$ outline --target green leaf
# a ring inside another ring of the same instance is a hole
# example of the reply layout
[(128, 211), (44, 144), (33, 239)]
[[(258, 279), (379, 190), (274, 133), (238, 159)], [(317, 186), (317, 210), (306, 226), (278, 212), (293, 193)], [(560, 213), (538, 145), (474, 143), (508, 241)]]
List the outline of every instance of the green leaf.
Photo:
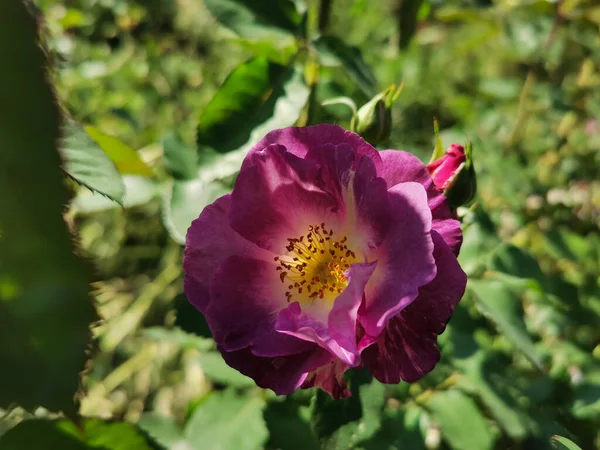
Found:
[[(242, 161), (248, 150), (268, 132), (274, 129), (294, 125), (308, 97), (309, 92), (300, 73), (292, 68), (286, 69), (272, 64), (263, 59), (257, 58), (239, 66), (229, 77), (202, 114), (198, 128), (198, 148), (201, 167), (193, 180), (175, 180), (166, 196), (164, 222), (174, 240), (182, 244), (185, 242), (185, 235), (192, 221), (200, 215), (202, 209), (230, 190), (220, 181), (238, 172)], [(269, 77), (274, 70), (283, 76), (277, 82)], [(221, 156), (215, 155), (215, 150), (226, 154)]]
[(356, 47), (350, 46), (340, 39), (330, 36), (320, 36), (313, 43), (318, 53), (321, 64), (327, 67), (341, 67), (369, 99), (378, 93), (378, 85), (377, 80), (371, 68), (364, 59), (360, 50)]
[[(291, 68), (286, 70), (280, 84), (276, 85), (273, 90), (265, 92), (268, 98), (258, 109), (248, 108), (240, 119), (242, 121), (237, 124), (228, 118), (226, 122), (232, 128), (222, 131), (237, 137), (230, 141), (219, 140), (215, 141), (219, 151), (228, 153), (215, 158), (214, 151), (202, 145), (199, 139), (199, 156), (203, 162), (198, 174), (198, 178), (208, 183), (230, 177), (238, 172), (241, 164), (248, 151), (265, 135), (272, 130), (292, 126), (297, 120), (309, 97), (309, 90), (305, 84), (301, 73), (297, 70)], [(242, 126), (244, 121), (249, 118), (247, 123), (235, 133), (231, 131), (238, 126)], [(244, 143), (237, 147), (240, 142)]]
[(79, 385), (79, 375), (87, 361), (86, 349), (90, 342), (89, 324), (97, 319), (88, 291), (88, 269), (73, 253), (72, 238), (61, 216), (69, 199), (60, 167), (60, 159), (56, 146), (60, 133), (61, 117), (48, 82), (49, 76), (44, 70), (48, 65), (43, 52), (37, 45), (37, 23), (22, 2), (0, 2), (0, 64), (11, 69), (0, 71), (0, 99), (11, 108), (0, 108), (0, 281), (0, 368), (0, 408), (18, 404), (27, 409), (33, 409), (40, 405), (52, 410), (75, 414), (76, 408), (73, 400)]
[(298, 405), (290, 397), (286, 397), (282, 402), (274, 401), (270, 402), (264, 412), (264, 416), (269, 432), (269, 437), (268, 448), (274, 448), (284, 450), (302, 450), (319, 448), (319, 444), (310, 427), (307, 421), (302, 418)]
[(100, 448), (104, 450), (128, 450), (132, 449), (141, 450), (152, 450), (146, 438), (135, 425), (123, 422), (111, 422), (98, 419), (85, 419), (79, 427), (72, 422), (68, 421), (59, 421), (59, 427), (63, 430), (72, 434), (92, 448)]
[(489, 426), (473, 400), (461, 392), (453, 389), (453, 390), (434, 392), (425, 404), (440, 427), (443, 437), (454, 450), (483, 450), (492, 449), (495, 440)]
[(153, 175), (152, 171), (140, 157), (137, 151), (127, 145), (116, 137), (104, 133), (93, 126), (85, 126), (84, 129), (100, 147), (104, 152), (113, 162), (121, 174), (139, 175), (149, 177)]
[(294, 56), (298, 51), (298, 43), (294, 37), (290, 35), (285, 37), (275, 39), (271, 38), (251, 39), (239, 37), (234, 41), (241, 47), (249, 52), (254, 56), (263, 57), (277, 64), (286, 65), (290, 63)]
[(311, 405), (311, 425), (323, 448), (353, 448), (359, 441), (367, 439), (374, 435), (381, 425), (381, 415), (385, 402), (385, 390), (382, 384), (372, 378), (368, 371), (353, 369), (346, 376), (352, 395), (351, 397), (335, 400), (328, 394), (318, 389)]
[(596, 419), (600, 418), (600, 370), (589, 374), (584, 375), (585, 379), (583, 382), (575, 387), (574, 392), (573, 406), (571, 408), (572, 414), (576, 417), (582, 419)]
[(521, 440), (526, 436), (528, 432), (523, 415), (515, 405), (509, 403), (503, 393), (498, 390), (496, 386), (490, 379), (489, 375), (494, 362), (489, 352), (479, 350), (471, 356), (463, 360), (459, 359), (455, 359), (455, 364), (459, 367), (464, 375), (460, 380), (460, 385), (467, 391), (471, 393), (476, 393), (495, 418), (510, 437), (517, 440)]
[[(125, 194), (122, 207), (127, 208), (131, 208), (146, 204), (155, 199), (160, 197), (161, 190), (156, 182), (148, 178), (137, 175), (124, 175), (123, 180), (125, 188)], [(80, 190), (70, 206), (70, 209), (75, 212), (90, 213), (118, 208), (121, 208), (118, 204), (106, 197), (97, 195), (87, 190)]]
[(202, 369), (207, 377), (211, 380), (218, 383), (232, 387), (241, 388), (247, 388), (256, 386), (255, 382), (250, 378), (244, 375), (227, 365), (220, 353), (216, 352), (211, 352), (200, 355), (200, 362)]
[(464, 271), (470, 276), (477, 275), (484, 271), (487, 265), (487, 259), (491, 251), (501, 243), (496, 231), (496, 227), (485, 210), (479, 206), (464, 217), (464, 236), (459, 257), (459, 261)]
[(197, 141), (199, 154), (202, 159), (207, 149), (224, 153), (243, 148), (247, 150), (268, 132), (274, 129), (294, 125), (308, 98), (308, 90), (300, 73), (293, 68), (287, 68), (270, 62), (263, 58), (254, 58), (240, 65), (232, 71), (200, 116), (197, 131)]
[(566, 438), (561, 436), (556, 435), (552, 437), (551, 444), (553, 449), (560, 450), (582, 450), (580, 447), (570, 440)]
[(125, 193), (125, 188), (121, 177), (115, 165), (102, 149), (83, 128), (73, 122), (68, 122), (64, 130), (64, 135), (61, 145), (61, 153), (64, 159), (64, 170), (71, 178), (95, 192), (100, 193), (121, 204)]
[(360, 420), (363, 413), (359, 395), (352, 395), (351, 397), (335, 400), (327, 393), (319, 389), (316, 392), (311, 405), (311, 426), (320, 441), (327, 441), (337, 431), (345, 425)]
[(184, 433), (190, 447), (206, 450), (251, 450), (263, 448), (268, 438), (268, 431), (263, 416), (264, 401), (257, 397), (244, 397), (236, 395), (233, 391), (211, 393), (208, 398), (198, 405), (186, 425)]
[(538, 282), (542, 287), (547, 285), (547, 280), (538, 263), (528, 252), (511, 244), (503, 243), (492, 252), (489, 264), (490, 269), (517, 277), (522, 278), (532, 279)]
[(187, 231), (193, 220), (197, 218), (204, 207), (212, 203), (218, 198), (227, 193), (230, 190), (222, 184), (216, 181), (212, 182), (206, 182), (199, 178), (187, 181), (174, 180), (170, 192), (165, 196), (164, 223), (173, 239), (180, 244), (185, 244), (185, 238)]
[(159, 444), (168, 449), (177, 448), (178, 445), (183, 448), (181, 443), (185, 443), (182, 429), (170, 418), (154, 413), (143, 413), (136, 424), (155, 440)]
[(196, 177), (198, 170), (198, 159), (196, 154), (193, 150), (183, 143), (179, 137), (173, 133), (169, 133), (162, 140), (163, 151), (167, 170), (171, 173), (174, 178), (180, 180), (190, 180)]
[(535, 366), (542, 370), (542, 363), (538, 354), (535, 349), (534, 344), (526, 329), (520, 299), (501, 281), (491, 279), (478, 281), (470, 280), (468, 284), (468, 289), (475, 295), (476, 303), (482, 314), (498, 327), (499, 331), (505, 335)]
[(72, 450), (129, 450), (133, 449), (140, 450), (151, 450), (152, 448), (144, 435), (134, 425), (123, 422), (108, 422), (98, 419), (84, 419), (79, 427), (69, 420), (30, 419), (20, 423), (3, 435), (0, 439), (0, 449), (5, 450), (45, 450), (49, 449)]
[(218, 21), (243, 37), (254, 39), (261, 38), (281, 39), (281, 35), (289, 34), (296, 31), (301, 21), (301, 17), (292, 0), (279, 0), (275, 2), (268, 0), (204, 0), (205, 4)]
[(420, 421), (422, 414), (421, 409), (417, 407), (408, 405), (405, 409), (388, 411), (383, 415), (382, 426), (380, 430), (368, 440), (361, 442), (361, 446), (366, 450), (395, 449), (426, 450), (424, 438), (420, 430)]
[(25, 420), (8, 431), (0, 437), (0, 448), (3, 450), (46, 450), (50, 449), (73, 450), (89, 450), (88, 446), (69, 433), (61, 430), (57, 421), (43, 420)]

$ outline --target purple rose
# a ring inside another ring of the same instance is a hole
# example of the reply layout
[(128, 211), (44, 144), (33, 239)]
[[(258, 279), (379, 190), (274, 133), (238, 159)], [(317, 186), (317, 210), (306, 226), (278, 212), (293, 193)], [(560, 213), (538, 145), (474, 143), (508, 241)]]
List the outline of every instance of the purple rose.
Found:
[(446, 199), (435, 186), (425, 166), (408, 152), (389, 150), (379, 152), (358, 136), (336, 125), (319, 125), (311, 127), (279, 129), (268, 134), (247, 154), (232, 192), (205, 208), (188, 230), (184, 261), (186, 293), (191, 303), (204, 315), (226, 363), (278, 394), (289, 394), (300, 387), (318, 386), (337, 398), (349, 395), (343, 373), (350, 367), (366, 366), (377, 379), (385, 383), (417, 380), (433, 369), (440, 357), (436, 342), (463, 294), (467, 280), (456, 259), (462, 239), (459, 221), (454, 220)]

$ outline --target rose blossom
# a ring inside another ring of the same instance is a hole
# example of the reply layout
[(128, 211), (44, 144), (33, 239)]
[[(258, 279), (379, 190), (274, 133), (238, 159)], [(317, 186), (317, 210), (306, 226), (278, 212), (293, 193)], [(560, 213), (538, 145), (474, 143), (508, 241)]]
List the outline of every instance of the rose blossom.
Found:
[(459, 222), (453, 219), (446, 199), (436, 187), (425, 166), (409, 153), (391, 150), (378, 151), (357, 135), (338, 126), (325, 124), (310, 127), (279, 129), (268, 134), (247, 154), (232, 192), (205, 208), (188, 230), (184, 261), (186, 294), (193, 305), (203, 313), (226, 363), (278, 394), (288, 394), (300, 387), (318, 386), (337, 398), (349, 395), (342, 375), (350, 367), (366, 366), (377, 379), (385, 383), (416, 380), (432, 370), (440, 358), (436, 343), (465, 289), (466, 277), (456, 259), (462, 239)]

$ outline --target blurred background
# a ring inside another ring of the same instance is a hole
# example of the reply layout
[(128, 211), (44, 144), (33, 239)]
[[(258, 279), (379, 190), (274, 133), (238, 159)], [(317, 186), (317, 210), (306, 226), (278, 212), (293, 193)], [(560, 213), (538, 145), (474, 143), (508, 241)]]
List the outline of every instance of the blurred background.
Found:
[[(237, 0), (37, 0), (54, 86), (62, 109), (71, 118), (63, 152), (72, 197), (64, 216), (77, 238), (80, 254), (90, 262), (98, 317), (92, 332), (96, 338), (78, 396), (81, 415), (134, 423), (160, 447), (178, 449), (302, 449), (321, 448), (486, 450), (554, 448), (549, 440), (556, 434), (568, 437), (584, 449), (600, 448), (600, 5), (592, 0), (359, 0), (283, 1), (258, 10)], [(459, 260), (472, 281), (441, 340), (442, 362), (419, 383), (384, 386), (372, 381), (361, 386), (361, 415), (343, 426), (355, 426), (349, 438), (343, 427), (323, 438), (312, 425), (313, 391), (301, 391), (284, 399), (257, 388), (253, 381), (224, 365), (201, 315), (188, 305), (183, 293), (181, 262), (185, 230), (204, 207), (231, 188), (241, 158), (250, 145), (272, 128), (327, 122), (349, 127), (353, 109), (344, 103), (322, 106), (323, 102), (344, 96), (359, 107), (393, 83), (405, 85), (392, 110), (391, 137), (379, 147), (408, 150), (427, 162), (434, 146), (433, 119), (438, 119), (444, 146), (472, 140), (479, 189), (474, 204), (460, 210), (466, 239)], [(118, 170), (105, 181), (90, 176), (68, 152), (83, 146), (100, 147)], [(19, 408), (3, 414), (0, 434), (31, 414)], [(43, 417), (53, 414), (40, 408), (34, 414)], [(147, 448), (135, 443), (123, 448)]]

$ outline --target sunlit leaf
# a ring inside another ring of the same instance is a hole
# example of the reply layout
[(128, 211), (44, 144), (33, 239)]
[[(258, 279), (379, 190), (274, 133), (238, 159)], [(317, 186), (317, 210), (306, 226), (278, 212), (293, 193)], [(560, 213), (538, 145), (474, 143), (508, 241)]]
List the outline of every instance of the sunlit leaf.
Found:
[(447, 441), (454, 450), (485, 450), (493, 448), (495, 439), (485, 419), (474, 401), (469, 397), (457, 390), (435, 391), (427, 401), (427, 406), (441, 430), (443, 439)]
[(172, 238), (180, 244), (184, 244), (187, 231), (193, 220), (197, 218), (204, 207), (214, 202), (215, 200), (229, 191), (227, 187), (217, 181), (207, 182), (197, 178), (192, 180), (175, 180), (172, 185), (170, 192), (167, 193), (165, 199), (164, 220), (165, 225), (168, 229)]
[(115, 165), (91, 136), (81, 127), (73, 122), (69, 122), (64, 128), (64, 137), (61, 144), (61, 153), (64, 159), (64, 169), (68, 175), (80, 184), (95, 192), (100, 193), (117, 202), (122, 203), (125, 190), (122, 179)]
[(207, 378), (217, 383), (238, 388), (246, 388), (256, 386), (255, 382), (250, 378), (244, 375), (227, 365), (219, 352), (210, 352), (209, 353), (205, 353), (200, 356), (200, 364)]
[[(127, 208), (131, 208), (145, 204), (160, 196), (160, 192), (159, 185), (154, 181), (148, 178), (137, 175), (124, 175), (123, 180), (125, 188), (125, 193), (122, 207)], [(105, 197), (92, 192), (86, 189), (81, 189), (71, 204), (71, 208), (74, 212), (89, 213), (108, 210), (116, 208), (121, 208), (121, 205)]]
[(503, 243), (493, 251), (490, 256), (489, 267), (490, 269), (520, 278), (535, 280), (542, 287), (547, 286), (547, 280), (538, 263), (528, 252), (511, 244)]
[(168, 449), (177, 448), (178, 444), (181, 448), (186, 444), (183, 435), (183, 430), (179, 428), (177, 424), (170, 418), (153, 413), (143, 413), (137, 423), (137, 425), (155, 440), (159, 444)]
[(464, 271), (470, 276), (478, 274), (485, 270), (490, 252), (502, 242), (498, 238), (495, 226), (488, 214), (482, 208), (478, 206), (465, 217), (463, 227), (464, 231), (463, 242), (459, 256), (459, 261)]
[(197, 144), (201, 158), (206, 148), (222, 153), (225, 153), (242, 148), (247, 148), (258, 141), (267, 132), (273, 129), (292, 125), (297, 119), (308, 97), (308, 89), (305, 85), (302, 76), (296, 70), (271, 63), (263, 58), (254, 58), (238, 66), (228, 77), (199, 117), (197, 132)]
[(581, 448), (568, 438), (561, 436), (556, 435), (552, 437), (551, 445), (553, 449), (560, 450), (582, 450)]
[(480, 350), (471, 356), (465, 359), (458, 359), (454, 362), (461, 370), (464, 375), (460, 384), (467, 392), (477, 394), (482, 401), (510, 437), (520, 440), (526, 436), (529, 430), (526, 425), (524, 414), (519, 409), (517, 405), (509, 403), (506, 397), (497, 388), (491, 379), (493, 374), (493, 361), (489, 353), (482, 350)]
[(166, 167), (175, 179), (182, 180), (190, 180), (196, 177), (198, 169), (198, 159), (195, 151), (183, 143), (179, 137), (172, 132), (162, 139), (162, 143)]
[(498, 280), (470, 280), (467, 287), (475, 294), (476, 304), (484, 315), (493, 323), (497, 326), (499, 331), (507, 337), (517, 348), (523, 352), (531, 362), (541, 369), (542, 365), (540, 357), (535, 349), (533, 342), (525, 327), (523, 316), (522, 306), (520, 300), (505, 284)]
[(236, 395), (233, 391), (213, 392), (209, 397), (198, 405), (187, 422), (184, 433), (187, 441), (191, 448), (201, 448), (205, 450), (257, 450), (263, 448), (269, 434), (263, 416), (264, 401), (257, 397), (244, 397)]
[(102, 132), (94, 126), (85, 126), (84, 128), (87, 133), (100, 147), (113, 162), (121, 174), (141, 175), (149, 177), (153, 175), (151, 170), (141, 158), (137, 151), (126, 144), (116, 137), (106, 134)]

